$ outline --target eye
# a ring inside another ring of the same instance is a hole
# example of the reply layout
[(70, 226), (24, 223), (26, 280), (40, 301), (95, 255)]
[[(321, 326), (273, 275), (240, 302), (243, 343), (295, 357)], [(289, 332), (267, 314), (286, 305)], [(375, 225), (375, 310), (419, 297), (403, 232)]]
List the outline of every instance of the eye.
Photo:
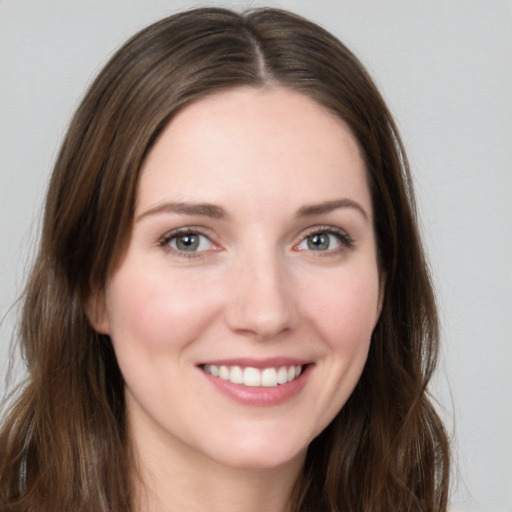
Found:
[(309, 233), (297, 246), (297, 250), (303, 250), (319, 252), (335, 252), (343, 247), (352, 247), (352, 242), (348, 234), (341, 230), (333, 228), (328, 229), (319, 229)]
[(181, 231), (168, 234), (161, 240), (160, 245), (169, 248), (174, 251), (192, 253), (212, 250), (215, 246), (211, 240), (206, 235), (193, 231)]

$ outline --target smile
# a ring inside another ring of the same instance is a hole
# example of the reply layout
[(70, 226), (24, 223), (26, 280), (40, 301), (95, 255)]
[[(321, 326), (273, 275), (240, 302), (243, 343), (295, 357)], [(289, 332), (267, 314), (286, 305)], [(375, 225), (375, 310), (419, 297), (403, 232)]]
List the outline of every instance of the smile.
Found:
[(252, 367), (231, 366), (223, 365), (206, 364), (201, 366), (202, 370), (206, 373), (210, 375), (235, 384), (239, 384), (248, 387), (265, 387), (270, 388), (289, 383), (293, 381), (299, 377), (303, 370), (302, 365), (297, 365), (281, 366), (277, 368), (273, 367), (264, 368), (260, 369)]

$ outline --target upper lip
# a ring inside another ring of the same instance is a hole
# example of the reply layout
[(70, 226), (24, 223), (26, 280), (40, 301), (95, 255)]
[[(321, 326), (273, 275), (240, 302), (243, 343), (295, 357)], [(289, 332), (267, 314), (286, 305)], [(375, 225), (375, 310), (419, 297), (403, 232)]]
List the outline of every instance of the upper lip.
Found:
[(284, 366), (303, 366), (312, 362), (313, 361), (299, 358), (282, 356), (284, 357), (277, 357), (261, 359), (251, 358), (239, 358), (219, 359), (203, 361), (197, 365), (200, 366), (209, 365), (224, 366), (231, 366), (250, 367), (259, 369), (270, 368), (276, 368)]

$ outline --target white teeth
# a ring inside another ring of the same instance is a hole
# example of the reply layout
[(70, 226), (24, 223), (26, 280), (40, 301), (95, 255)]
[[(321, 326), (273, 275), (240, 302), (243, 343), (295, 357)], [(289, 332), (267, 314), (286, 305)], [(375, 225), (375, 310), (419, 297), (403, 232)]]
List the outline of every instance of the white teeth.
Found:
[(223, 365), (219, 366), (215, 365), (205, 365), (201, 368), (207, 373), (211, 375), (236, 384), (242, 384), (249, 387), (276, 387), (274, 386), (285, 384), (294, 380), (302, 373), (303, 368), (301, 365), (293, 366), (282, 366), (278, 368), (269, 367), (261, 370), (256, 368), (250, 367), (241, 368), (240, 366), (229, 366)]
[(278, 371), (277, 372), (277, 383), (279, 384), (283, 384), (288, 382), (288, 378), (287, 377), (288, 373), (288, 369), (285, 367), (280, 367)]
[(261, 386), (261, 372), (255, 368), (248, 367), (244, 369), (243, 377), (243, 383), (245, 386), (256, 387)]
[(235, 366), (231, 368), (229, 380), (234, 383), (238, 384), (242, 384), (244, 381), (244, 374), (242, 369), (238, 366)]
[(219, 371), (219, 377), (224, 380), (229, 380), (230, 374), (229, 370), (227, 366), (220, 366)]
[(273, 368), (268, 368), (263, 370), (263, 372), (261, 372), (261, 385), (265, 387), (273, 387), (277, 386), (277, 371)]

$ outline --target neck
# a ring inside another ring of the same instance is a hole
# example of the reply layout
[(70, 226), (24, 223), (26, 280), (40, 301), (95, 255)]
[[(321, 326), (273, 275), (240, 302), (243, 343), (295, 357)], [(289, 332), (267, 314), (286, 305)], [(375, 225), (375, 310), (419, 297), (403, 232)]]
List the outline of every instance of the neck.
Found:
[(268, 468), (252, 468), (227, 466), (195, 452), (186, 446), (169, 443), (156, 445), (151, 441), (147, 443), (136, 440), (135, 447), (137, 466), (137, 476), (135, 480), (135, 511), (140, 512), (191, 512), (262, 512), (288, 512), (292, 489), (302, 469), (305, 454), (301, 454), (284, 465)]

